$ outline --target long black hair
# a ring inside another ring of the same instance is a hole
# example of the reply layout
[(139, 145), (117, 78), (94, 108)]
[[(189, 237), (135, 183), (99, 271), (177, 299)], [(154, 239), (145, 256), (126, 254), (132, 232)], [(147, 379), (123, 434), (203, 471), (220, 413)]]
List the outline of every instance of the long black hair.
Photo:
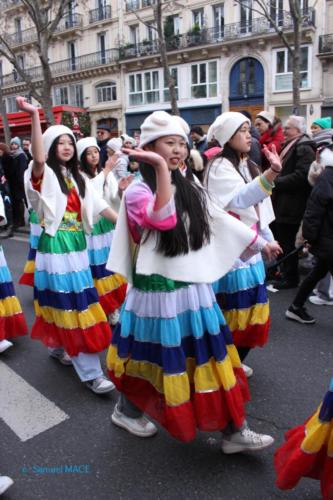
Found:
[[(209, 215), (205, 193), (202, 187), (198, 185), (194, 182), (184, 177), (178, 169), (171, 172), (171, 179), (176, 188), (175, 197), (175, 201), (177, 217), (177, 223), (175, 227), (169, 230), (158, 232), (157, 252), (158, 251), (168, 257), (173, 257), (179, 255), (186, 254), (191, 250), (199, 250), (202, 246), (210, 241), (211, 233), (209, 222)], [(154, 169), (151, 166), (144, 163), (140, 163), (140, 171), (144, 181), (149, 186), (154, 194), (156, 191), (156, 177)]]
[[(90, 178), (94, 178), (95, 177), (95, 173), (92, 168), (92, 166), (88, 164), (87, 157), (87, 152), (88, 148), (86, 148), (82, 154), (81, 156), (80, 167), (83, 172)], [(102, 168), (99, 163), (98, 163), (96, 171), (97, 174), (101, 172)]]
[[(47, 160), (47, 164), (54, 172), (57, 178), (62, 192), (67, 195), (69, 191), (68, 187), (66, 183), (63, 175), (61, 171), (61, 166), (57, 157), (56, 153), (56, 149), (59, 142), (61, 136), (58, 136), (53, 142), (49, 150)], [(70, 138), (74, 147), (74, 153), (72, 158), (64, 165), (71, 173), (78, 187), (80, 196), (84, 199), (85, 193), (85, 183), (84, 179), (79, 171), (78, 162), (77, 152), (76, 148), (75, 143), (71, 135), (67, 134), (61, 134), (66, 135)]]

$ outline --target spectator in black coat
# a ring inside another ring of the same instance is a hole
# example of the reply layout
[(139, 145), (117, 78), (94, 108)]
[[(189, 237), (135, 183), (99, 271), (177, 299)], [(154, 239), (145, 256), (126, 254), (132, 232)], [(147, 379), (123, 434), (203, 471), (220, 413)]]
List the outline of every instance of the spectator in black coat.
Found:
[(31, 142), (30, 138), (26, 137), (27, 138), (23, 138), (22, 143), (22, 148), (27, 158), (29, 164), (32, 159), (32, 156), (30, 150), (31, 146)]
[(24, 183), (24, 171), (26, 170), (28, 163), (26, 156), (21, 147), (21, 143), (20, 138), (16, 137), (10, 140), (10, 145), (12, 161), (10, 168), (5, 169), (5, 175), (8, 181), (10, 189), (13, 209), (13, 220), (14, 228), (25, 226), (24, 211), (25, 198)]
[(11, 169), (12, 159), (9, 147), (4, 143), (0, 143), (0, 193), (2, 197), (4, 203), (5, 211), (7, 222), (6, 231), (1, 232), (0, 237), (1, 239), (13, 236), (14, 233), (13, 228), (13, 221), (12, 202), (10, 192), (9, 184), (7, 180), (5, 175), (5, 171), (9, 171)]
[[(295, 239), (304, 214), (307, 200), (311, 190), (310, 186), (307, 179), (310, 166), (315, 158), (315, 144), (306, 134), (305, 118), (292, 115), (288, 119), (284, 128), (286, 142), (280, 154), (283, 168), (281, 174), (275, 181), (275, 188), (273, 191), (272, 200), (276, 218), (273, 228), (274, 236), (279, 242), (285, 255), (291, 252), (295, 249)], [(298, 262), (298, 254), (295, 252), (292, 256), (285, 261), (282, 271), (282, 279), (274, 284), (275, 288), (282, 289), (297, 287), (299, 281)]]
[(310, 245), (310, 251), (316, 258), (316, 262), (313, 268), (302, 283), (296, 296), (292, 304), (286, 312), (286, 317), (304, 324), (312, 324), (316, 320), (308, 314), (304, 306), (306, 299), (319, 281), (329, 272), (333, 275), (333, 144), (324, 146), (320, 153), (320, 162), (325, 168), (318, 178), (309, 198), (303, 220), (303, 235)]
[(203, 153), (207, 148), (207, 138), (203, 130), (200, 126), (192, 126), (190, 132), (190, 137), (193, 143), (193, 147), (201, 153)]
[(100, 149), (100, 165), (103, 169), (104, 168), (106, 161), (108, 157), (107, 150), (107, 142), (110, 140), (111, 136), (111, 130), (108, 124), (106, 123), (102, 123), (97, 125), (97, 143)]

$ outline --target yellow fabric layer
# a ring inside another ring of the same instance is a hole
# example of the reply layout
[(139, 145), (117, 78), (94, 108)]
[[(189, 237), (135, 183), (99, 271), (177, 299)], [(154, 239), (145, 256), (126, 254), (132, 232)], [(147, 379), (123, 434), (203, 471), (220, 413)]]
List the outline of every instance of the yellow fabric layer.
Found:
[(306, 430), (306, 435), (301, 445), (301, 449), (306, 453), (314, 454), (319, 452), (322, 446), (327, 445), (327, 454), (333, 458), (333, 422), (322, 422), (318, 420), (320, 410), (320, 406), (316, 412), (309, 420), (305, 426)]
[(35, 261), (33, 260), (31, 261), (27, 261), (24, 268), (24, 273), (33, 274), (35, 270)]
[(20, 303), (16, 296), (11, 296), (13, 297), (8, 297), (4, 299), (0, 300), (0, 317), (8, 317), (13, 316), (19, 313), (23, 313), (21, 308)]
[(92, 304), (86, 310), (81, 312), (75, 311), (64, 311), (46, 306), (40, 307), (37, 301), (34, 302), (36, 316), (40, 316), (48, 323), (53, 323), (58, 327), (68, 329), (72, 329), (76, 328), (85, 329), (93, 326), (98, 323), (108, 321), (103, 310), (99, 303)]
[(115, 290), (124, 284), (126, 284), (126, 280), (120, 275), (119, 274), (116, 274), (109, 276), (99, 279), (94, 279), (94, 285), (97, 291), (99, 296), (102, 296), (107, 294), (114, 290)]
[(269, 309), (269, 303), (264, 304), (258, 304), (249, 308), (243, 309), (233, 310), (229, 311), (223, 310), (224, 317), (231, 331), (238, 330), (245, 330), (249, 325), (264, 324), (268, 321), (270, 312)]
[[(163, 373), (162, 368), (154, 364), (143, 361), (136, 361), (126, 358), (119, 358), (117, 354), (117, 350), (116, 346), (110, 345), (107, 356), (107, 366), (117, 377), (121, 377), (125, 372), (125, 363), (126, 365), (126, 375), (143, 379), (150, 383), (157, 391), (165, 395), (166, 403), (170, 406), (177, 406), (186, 403), (190, 398), (190, 385), (194, 385), (195, 392), (219, 391), (221, 387), (226, 391), (231, 390), (236, 384), (236, 378), (233, 370), (232, 359), (227, 355), (223, 361), (219, 362), (212, 358), (206, 363), (199, 366), (195, 366), (195, 360), (191, 358), (186, 359), (186, 372), (180, 374), (170, 375)], [(238, 358), (237, 364), (240, 364), (237, 352), (231, 355)]]

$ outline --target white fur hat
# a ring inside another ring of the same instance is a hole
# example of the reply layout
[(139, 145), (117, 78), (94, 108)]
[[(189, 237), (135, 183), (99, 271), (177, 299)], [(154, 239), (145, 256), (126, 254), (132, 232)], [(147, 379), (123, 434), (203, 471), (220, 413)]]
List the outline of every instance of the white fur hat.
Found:
[(140, 146), (141, 147), (161, 137), (164, 137), (170, 135), (175, 135), (183, 137), (187, 143), (188, 141), (188, 136), (191, 130), (185, 120), (178, 116), (172, 115), (164, 111), (155, 111), (147, 117), (141, 125)]
[(43, 141), (44, 151), (47, 158), (50, 149), (54, 140), (58, 138), (60, 136), (65, 134), (70, 135), (73, 139), (75, 145), (76, 142), (75, 137), (72, 131), (67, 127), (63, 125), (53, 125), (48, 128), (43, 134)]
[(250, 120), (242, 114), (238, 112), (225, 112), (218, 116), (210, 127), (208, 131), (207, 138), (208, 142), (215, 138), (219, 143), (222, 148), (231, 138), (240, 127), (245, 123), (250, 124)]
[(100, 147), (98, 145), (95, 137), (86, 137), (81, 139), (76, 143), (77, 149), (78, 159), (81, 160), (81, 157), (83, 153), (86, 149), (90, 147), (94, 147), (98, 149), (98, 151), (100, 151)]
[(266, 121), (269, 122), (270, 125), (273, 125), (274, 121), (274, 115), (266, 111), (262, 111), (256, 115), (256, 118), (262, 118)]
[(130, 142), (134, 147), (136, 144), (136, 142), (134, 138), (124, 133), (124, 134), (121, 135), (121, 140), (122, 138), (123, 142)]
[(122, 142), (121, 138), (114, 138), (116, 137), (112, 138), (107, 142), (106, 146), (116, 152), (120, 151), (122, 147)]

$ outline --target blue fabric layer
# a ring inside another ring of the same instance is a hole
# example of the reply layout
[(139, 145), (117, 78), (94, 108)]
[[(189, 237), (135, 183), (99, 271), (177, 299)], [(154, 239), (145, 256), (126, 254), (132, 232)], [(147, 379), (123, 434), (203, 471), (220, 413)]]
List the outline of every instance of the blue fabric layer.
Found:
[(323, 422), (330, 422), (333, 418), (333, 392), (329, 390), (326, 394), (321, 407), (319, 415), (319, 420)]
[(10, 272), (7, 266), (4, 266), (0, 267), (0, 283), (8, 282), (12, 282), (12, 277)]
[(4, 283), (0, 283), (0, 299), (2, 300), (8, 297), (16, 296), (15, 295), (15, 291), (14, 286), (12, 282), (8, 282)]
[(115, 274), (111, 272), (106, 269), (105, 264), (100, 264), (102, 265), (92, 265), (90, 266), (91, 268), (92, 275), (94, 279), (101, 279), (112, 275)]
[(46, 289), (57, 292), (73, 292), (78, 293), (87, 288), (91, 288), (94, 287), (90, 268), (83, 271), (73, 272), (65, 274), (50, 274), (45, 271), (35, 271), (34, 280), (35, 285), (38, 290), (44, 290)]
[(34, 248), (30, 247), (27, 260), (30, 261), (35, 261), (36, 254), (37, 250)]
[(98, 303), (99, 300), (97, 292), (95, 288), (89, 288), (79, 293), (62, 293), (46, 290), (41, 291), (36, 289), (36, 286), (34, 289), (34, 297), (38, 300), (39, 306), (49, 307), (60, 310), (69, 311), (69, 310), (81, 312), (87, 310), (90, 304)]
[(30, 234), (30, 238), (29, 239), (30, 245), (33, 249), (37, 249), (38, 247), (38, 242), (40, 237), (38, 236), (37, 236)]
[(252, 288), (256, 286), (264, 283), (265, 279), (265, 270), (263, 262), (259, 261), (257, 263), (244, 268), (240, 268), (229, 272), (224, 277), (217, 281), (213, 283), (213, 289), (215, 293), (219, 293), (223, 292), (228, 293), (233, 293), (237, 292), (241, 290), (246, 290)]
[(258, 304), (266, 304), (268, 301), (267, 290), (264, 284), (244, 291), (240, 291), (235, 293), (230, 294), (226, 293), (222, 293), (223, 306), (223, 310), (247, 309)]
[(125, 338), (121, 336), (120, 331), (121, 327), (117, 325), (113, 332), (112, 344), (117, 345), (117, 353), (120, 358), (126, 358), (130, 356), (133, 361), (143, 361), (159, 365), (165, 373), (172, 374), (182, 373), (186, 371), (186, 358), (195, 358), (197, 366), (208, 362), (212, 356), (218, 361), (223, 361), (227, 355), (226, 342), (224, 332), (229, 327), (223, 327), (219, 334), (211, 335), (206, 332), (200, 339), (189, 336), (182, 339), (181, 345), (173, 347), (166, 347), (156, 343), (135, 341), (132, 335)]
[[(195, 311), (189, 310), (178, 315), (177, 317), (168, 319), (162, 318), (152, 318), (138, 317), (133, 311), (126, 311), (123, 307), (121, 315), (121, 331), (122, 337), (126, 337), (133, 334), (135, 339), (141, 342), (151, 342), (161, 344), (164, 346), (179, 346), (183, 337), (192, 336), (196, 338), (201, 338), (207, 332), (213, 335), (218, 335), (222, 327), (227, 325), (218, 304), (214, 303), (212, 308), (201, 308)], [(233, 343), (231, 335), (230, 336), (230, 343)]]
[(97, 249), (89, 249), (88, 251), (89, 261), (90, 265), (97, 265), (104, 264), (107, 262), (110, 250), (110, 248), (104, 247), (105, 248)]

